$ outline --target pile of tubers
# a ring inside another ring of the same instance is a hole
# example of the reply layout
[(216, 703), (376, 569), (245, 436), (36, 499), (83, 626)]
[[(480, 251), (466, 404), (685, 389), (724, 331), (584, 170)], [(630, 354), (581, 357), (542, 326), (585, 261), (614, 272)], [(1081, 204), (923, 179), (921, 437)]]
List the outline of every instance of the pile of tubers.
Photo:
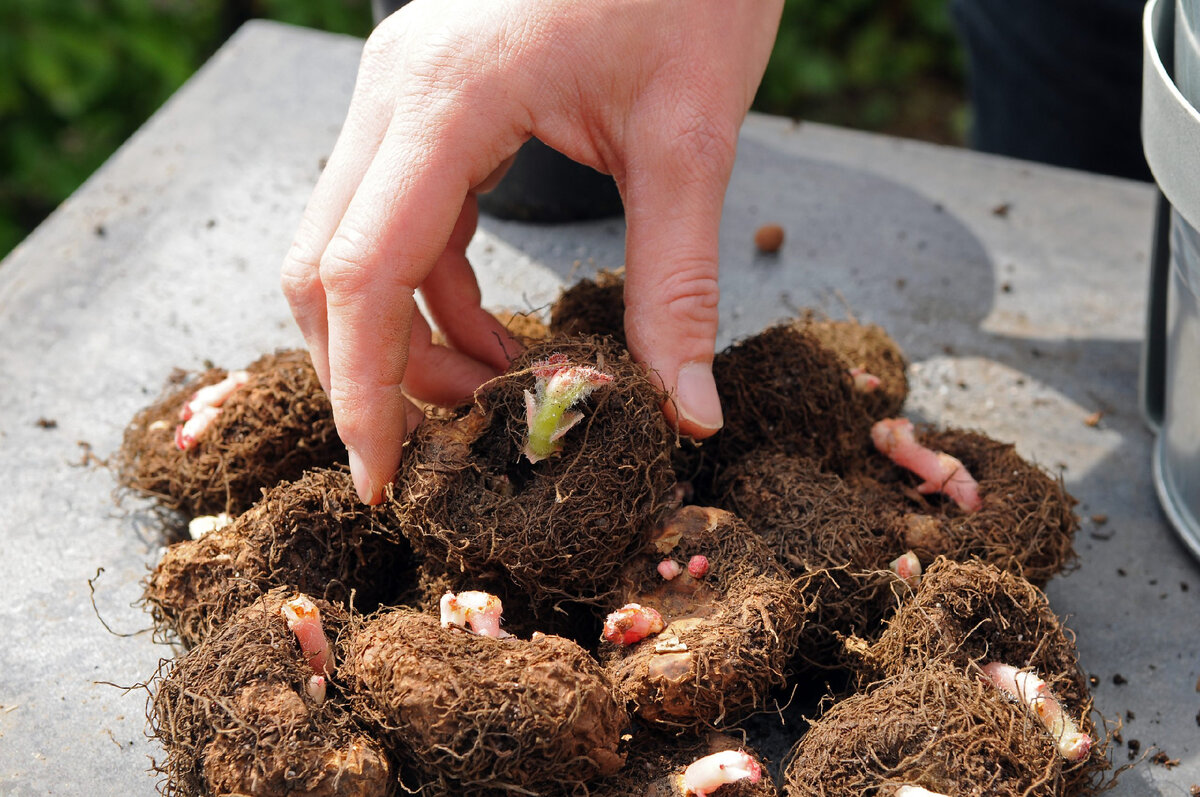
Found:
[[(131, 421), (115, 463), (121, 490), (154, 499), (171, 544), (144, 584), (144, 602), (160, 639), (178, 650), (149, 681), (148, 718), (166, 757), (156, 765), (164, 795), (578, 795), (676, 797), (787, 795), (1087, 795), (1112, 785), (1105, 727), (1097, 720), (1071, 637), (1050, 608), (1040, 587), (1072, 561), (1077, 518), (1060, 481), (981, 432), (910, 424), (900, 417), (908, 389), (904, 354), (880, 327), (803, 314), (718, 352), (713, 363), (727, 426), (703, 444), (679, 438), (659, 409), (668, 399), (623, 347), (621, 276), (608, 273), (566, 289), (546, 323), (505, 315), (525, 352), (461, 407), (431, 409), (405, 443), (403, 463), (381, 506), (366, 507), (355, 496), (328, 404), (305, 352), (277, 351), (234, 373), (216, 368), (172, 386)], [(769, 713), (798, 691), (820, 695), (805, 718), (782, 724), (791, 753), (770, 758), (755, 750), (754, 716)]]

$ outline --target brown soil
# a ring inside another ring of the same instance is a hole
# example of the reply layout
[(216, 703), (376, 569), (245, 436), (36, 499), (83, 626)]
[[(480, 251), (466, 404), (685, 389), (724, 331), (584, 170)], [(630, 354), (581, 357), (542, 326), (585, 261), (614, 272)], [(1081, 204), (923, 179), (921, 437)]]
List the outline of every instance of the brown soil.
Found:
[(622, 347), (627, 346), (624, 327), (625, 304), (623, 295), (624, 281), (622, 272), (601, 270), (594, 280), (584, 279), (564, 290), (551, 309), (550, 331), (556, 336), (598, 335), (610, 337)]

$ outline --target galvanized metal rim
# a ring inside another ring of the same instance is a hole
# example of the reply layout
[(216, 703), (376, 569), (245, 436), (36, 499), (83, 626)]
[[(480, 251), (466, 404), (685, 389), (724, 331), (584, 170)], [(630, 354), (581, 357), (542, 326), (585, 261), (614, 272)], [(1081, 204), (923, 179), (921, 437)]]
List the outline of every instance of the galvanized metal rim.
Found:
[(1200, 525), (1188, 507), (1182, 504), (1174, 493), (1169, 480), (1169, 473), (1166, 464), (1166, 444), (1165, 435), (1157, 435), (1152, 457), (1152, 470), (1154, 486), (1161, 506), (1168, 519), (1171, 526), (1195, 558), (1200, 559)]

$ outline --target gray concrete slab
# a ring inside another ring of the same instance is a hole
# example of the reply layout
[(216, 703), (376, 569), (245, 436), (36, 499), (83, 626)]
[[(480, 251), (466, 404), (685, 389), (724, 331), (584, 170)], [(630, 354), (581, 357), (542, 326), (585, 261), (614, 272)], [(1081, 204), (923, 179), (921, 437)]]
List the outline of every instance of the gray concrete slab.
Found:
[[(0, 265), (0, 572), (0, 673), (0, 794), (151, 795), (156, 786), (147, 764), (161, 752), (144, 737), (145, 681), (169, 651), (148, 639), (137, 584), (159, 554), (154, 527), (137, 506), (115, 507), (110, 473), (84, 461), (88, 448), (102, 459), (118, 447), (124, 424), (155, 396), (173, 367), (200, 368), (205, 360), (236, 368), (272, 348), (302, 343), (277, 286), (277, 268), (347, 107), (361, 42), (265, 22), (248, 25), (80, 190)], [(1051, 602), (1076, 633), (1084, 666), (1097, 676), (1096, 706), (1146, 749), (1156, 745), (1179, 764), (1171, 769), (1144, 760), (1127, 773), (1113, 795), (1184, 795), (1200, 778), (1200, 638), (1197, 634), (1200, 569), (1166, 526), (1151, 489), (1150, 438), (1137, 413), (1136, 388), (1153, 195), (1147, 186), (917, 143), (755, 116), (745, 128), (722, 227), (722, 345), (807, 305), (885, 325), (912, 357), (910, 414), (939, 424), (980, 428), (1063, 476), (1084, 517), (1078, 569), (1049, 585)], [(490, 306), (545, 307), (564, 280), (622, 263), (623, 224), (615, 221), (549, 227), (484, 220), (470, 251)], [(784, 224), (789, 240), (775, 258), (754, 254), (752, 231), (766, 220)]]

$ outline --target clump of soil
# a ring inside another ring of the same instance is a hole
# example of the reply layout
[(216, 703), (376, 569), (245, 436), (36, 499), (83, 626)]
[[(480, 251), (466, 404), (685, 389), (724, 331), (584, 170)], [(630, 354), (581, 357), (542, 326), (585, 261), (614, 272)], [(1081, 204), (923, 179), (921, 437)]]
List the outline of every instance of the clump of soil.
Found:
[(1038, 586), (1044, 586), (1052, 576), (1063, 570), (1076, 557), (1071, 543), (1079, 522), (1073, 511), (1075, 501), (1065, 490), (1060, 481), (1022, 458), (1011, 444), (1002, 443), (977, 432), (918, 427), (917, 440), (928, 448), (957, 457), (978, 482), (982, 508), (974, 512), (964, 511), (940, 494), (920, 496), (915, 489), (922, 478), (894, 464), (876, 452), (861, 472), (846, 474), (846, 478), (879, 513), (891, 513), (894, 530), (925, 564), (940, 555), (963, 561), (976, 556), (1002, 569), (1017, 572)]
[[(694, 793), (683, 789), (680, 783), (684, 771), (688, 765), (705, 756), (729, 750), (743, 750), (762, 763), (757, 754), (733, 736), (710, 731), (699, 735), (674, 736), (641, 729), (631, 737), (628, 743), (628, 759), (620, 772), (593, 785), (589, 794), (594, 797), (693, 797)], [(764, 765), (759, 781), (753, 783), (746, 779), (723, 785), (718, 790), (719, 797), (776, 797), (778, 791)]]
[[(795, 581), (781, 567), (763, 541), (733, 514), (716, 509), (691, 506), (676, 511), (658, 530), (645, 552), (634, 558), (624, 571), (620, 593), (612, 608), (631, 603), (653, 608), (662, 616), (663, 631), (626, 647), (607, 641), (601, 644), (600, 657), (631, 710), (648, 723), (694, 729), (734, 722), (764, 705), (770, 688), (783, 683), (787, 664), (794, 653), (801, 626), (810, 607), (803, 604)], [(694, 556), (706, 557), (708, 571), (695, 578), (686, 570), (667, 581), (657, 568), (665, 558), (686, 566)]]
[[(169, 797), (189, 797), (214, 794), (244, 794), (259, 797), (287, 797), (298, 794), (329, 797), (384, 797), (394, 792), (393, 768), (379, 742), (360, 726), (337, 691), (331, 689), (323, 703), (310, 696), (307, 685), (314, 673), (280, 613), (282, 602), (294, 594), (285, 589), (272, 592), (242, 611), (216, 633), (172, 664), (164, 664), (152, 682), (148, 714), (152, 735), (162, 743), (168, 758), (155, 768), (166, 777), (162, 792)], [(346, 618), (345, 613), (318, 599), (327, 634), (334, 637)]]
[(835, 704), (801, 739), (786, 769), (784, 793), (790, 797), (861, 797), (865, 795), (892, 795), (894, 788), (906, 784), (945, 794), (1008, 797), (1059, 797), (1065, 793), (1069, 766), (1058, 754), (1053, 740), (1036, 721), (994, 687), (947, 665), (939, 665), (907, 672)]
[[(823, 469), (843, 470), (866, 455), (870, 442), (869, 431), (877, 411), (902, 401), (907, 392), (902, 355), (894, 342), (878, 327), (862, 327), (854, 322), (817, 322), (808, 316), (768, 328), (715, 355), (713, 369), (726, 425), (679, 464), (680, 475), (694, 483), (700, 502), (709, 502), (713, 480), (725, 469), (753, 451), (773, 448), (816, 460)], [(879, 385), (869, 388), (857, 384), (851, 370), (867, 363), (879, 368)]]
[(387, 512), (361, 504), (346, 471), (320, 469), (266, 491), (260, 501), (225, 528), (170, 546), (145, 584), (143, 598), (161, 634), (172, 630), (186, 647), (195, 646), (211, 629), (276, 586), (286, 586), (310, 595), (349, 604), (352, 597), (357, 609), (368, 611), (393, 598), (415, 575), (415, 561), (409, 545), (398, 532), (387, 527)]
[[(448, 417), (428, 417), (407, 442), (402, 467), (390, 491), (390, 506), (416, 551), (468, 574), (500, 569), (531, 596), (538, 607), (561, 600), (600, 601), (614, 589), (618, 570), (668, 508), (674, 479), (669, 457), (674, 437), (660, 410), (662, 395), (625, 351), (603, 338), (558, 339), (532, 345), (505, 374), (480, 387), (473, 402)], [(532, 464), (522, 454), (528, 434), (525, 393), (535, 391), (535, 370), (552, 355), (561, 355), (568, 363), (593, 367), (612, 379), (577, 407), (584, 419), (561, 438), (559, 453)]]
[(593, 335), (610, 337), (622, 347), (627, 346), (624, 325), (625, 304), (623, 294), (624, 284), (623, 271), (600, 270), (594, 280), (584, 279), (564, 290), (551, 309), (550, 330), (554, 336), (568, 336)]
[(854, 396), (873, 420), (899, 414), (908, 393), (907, 360), (899, 346), (880, 325), (862, 324), (852, 321), (820, 320), (808, 317), (806, 329), (839, 356), (843, 366), (850, 371), (858, 369), (877, 378), (880, 382), (874, 387), (860, 386)]
[(537, 634), (531, 641), (512, 637), (493, 639), (455, 628), (444, 628), (432, 617), (404, 609), (380, 614), (353, 631), (340, 672), (358, 714), (381, 732), (397, 755), (412, 762), (423, 783), (434, 783), (449, 793), (480, 793), (476, 789), (532, 793), (544, 790), (565, 794), (586, 794), (586, 781), (618, 771), (623, 763), (617, 747), (628, 720), (601, 669), (580, 646), (559, 637)]
[(211, 368), (180, 387), (169, 388), (164, 397), (138, 413), (125, 431), (122, 446), (114, 457), (118, 483), (126, 489), (152, 497), (164, 508), (190, 516), (244, 512), (258, 500), (262, 489), (298, 477), (309, 468), (330, 466), (345, 459), (345, 449), (336, 432), (329, 401), (320, 384), (306, 351), (283, 351), (263, 356), (246, 368), (252, 378), (225, 401), (216, 418), (191, 450), (181, 450), (174, 441), (183, 406), (201, 388), (218, 383), (228, 375), (224, 369)]
[(757, 532), (793, 576), (800, 579), (805, 599), (812, 607), (801, 634), (800, 655), (810, 666), (843, 666), (841, 637), (851, 634), (874, 638), (882, 620), (911, 589), (887, 568), (890, 562), (905, 551), (900, 535), (838, 475), (821, 470), (816, 460), (768, 450), (751, 453), (722, 474), (716, 488), (719, 504), (739, 515)]
[(928, 568), (914, 597), (901, 606), (864, 659), (873, 671), (885, 677), (928, 666), (931, 662), (946, 662), (962, 670), (993, 661), (1034, 670), (1076, 717), (1090, 714), (1092, 704), (1085, 675), (1079, 666), (1073, 638), (1050, 608), (1044, 593), (1024, 578), (979, 561), (955, 562), (942, 558)]

